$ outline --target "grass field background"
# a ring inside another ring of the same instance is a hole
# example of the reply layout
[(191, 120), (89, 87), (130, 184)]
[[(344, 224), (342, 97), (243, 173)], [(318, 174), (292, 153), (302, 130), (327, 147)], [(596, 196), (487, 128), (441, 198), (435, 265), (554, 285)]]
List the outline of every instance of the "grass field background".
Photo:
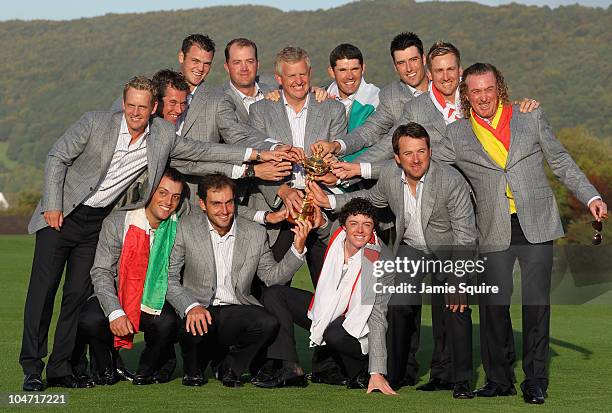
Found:
[[(387, 397), (380, 394), (366, 395), (364, 391), (346, 389), (342, 387), (311, 384), (306, 389), (259, 389), (249, 384), (237, 389), (227, 389), (214, 379), (201, 388), (188, 388), (181, 385), (182, 371), (179, 364), (173, 381), (167, 384), (137, 387), (125, 381), (111, 387), (100, 386), (92, 389), (70, 390), (49, 389), (47, 393), (68, 393), (68, 406), (49, 406), (45, 408), (73, 411), (209, 411), (379, 411), (415, 411), (419, 412), (438, 411), (494, 411), (498, 412), (521, 411), (612, 411), (612, 306), (605, 305), (554, 306), (552, 310), (550, 377), (549, 397), (543, 406), (526, 405), (520, 396), (489, 399), (453, 400), (450, 392), (423, 393), (415, 391), (413, 387), (402, 388), (397, 397)], [(0, 236), (0, 275), (1, 279), (0, 320), (0, 394), (21, 392), (22, 374), (18, 359), (21, 340), (23, 308), (30, 270), (34, 238), (30, 236)], [(421, 367), (420, 376), (421, 384), (428, 379), (428, 364), (431, 351), (431, 322), (428, 308), (423, 309), (422, 348), (418, 356)], [(479, 355), (478, 336), (479, 332), (478, 313), (474, 311), (474, 355), (476, 387), (485, 381)], [(520, 307), (512, 307), (518, 359), (521, 353)], [(305, 333), (299, 330), (300, 356), (304, 366), (308, 371), (310, 354)], [(307, 289), (310, 282), (306, 272), (303, 268), (296, 276), (295, 286)], [(137, 363), (138, 353), (134, 351), (122, 353), (128, 365), (132, 370)], [(34, 407), (0, 405), (0, 410), (16, 411), (25, 408), (29, 410)], [(517, 379), (522, 380), (523, 376), (519, 361), (516, 368)]]

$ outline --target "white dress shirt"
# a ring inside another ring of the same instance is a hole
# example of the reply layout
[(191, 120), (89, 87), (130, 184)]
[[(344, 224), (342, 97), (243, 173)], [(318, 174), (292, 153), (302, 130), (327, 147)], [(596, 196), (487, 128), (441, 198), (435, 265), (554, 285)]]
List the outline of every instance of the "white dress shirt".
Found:
[[(304, 149), (305, 137), (305, 129), (307, 118), (310, 96), (308, 93), (304, 104), (300, 111), (296, 112), (287, 102), (283, 91), (282, 93), (282, 97), (292, 134), (292, 142), (293, 146)], [(305, 181), (303, 168), (301, 164), (293, 164), (293, 170), (292, 187), (299, 189), (305, 189)]]
[(149, 134), (149, 124), (142, 135), (140, 135), (134, 143), (130, 144), (132, 138), (129, 132), (125, 115), (122, 118), (119, 135), (109, 168), (101, 184), (91, 196), (82, 203), (85, 205), (96, 208), (106, 207), (116, 200), (147, 166), (146, 138)]
[(411, 189), (402, 170), (403, 193), (404, 203), (404, 210), (405, 228), (402, 239), (407, 245), (428, 253), (421, 220), (421, 206), (423, 188), (427, 173), (418, 181), (416, 188), (416, 196), (412, 194)]
[(231, 81), (229, 86), (237, 93), (241, 100), (248, 114), (249, 112), (250, 106), (254, 103), (259, 101), (263, 99), (264, 95), (256, 82), (255, 85), (255, 92), (254, 96), (249, 96), (245, 94), (235, 87)]

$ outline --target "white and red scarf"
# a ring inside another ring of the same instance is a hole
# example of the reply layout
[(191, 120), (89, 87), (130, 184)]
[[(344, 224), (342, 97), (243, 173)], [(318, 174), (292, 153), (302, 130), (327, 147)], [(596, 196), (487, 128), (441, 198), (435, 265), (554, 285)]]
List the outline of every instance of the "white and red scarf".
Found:
[(324, 345), (323, 334), (328, 325), (337, 318), (344, 315), (343, 327), (352, 336), (359, 340), (363, 354), (368, 354), (368, 322), (374, 303), (374, 298), (365, 300), (363, 298), (373, 295), (362, 289), (364, 284), (363, 277), (373, 277), (373, 263), (379, 259), (381, 248), (380, 241), (375, 232), (372, 238), (349, 262), (348, 268), (343, 277), (345, 230), (340, 227), (332, 235), (325, 253), (324, 262), (315, 293), (308, 311), (308, 316), (312, 321), (310, 332), (310, 340), (311, 346)]

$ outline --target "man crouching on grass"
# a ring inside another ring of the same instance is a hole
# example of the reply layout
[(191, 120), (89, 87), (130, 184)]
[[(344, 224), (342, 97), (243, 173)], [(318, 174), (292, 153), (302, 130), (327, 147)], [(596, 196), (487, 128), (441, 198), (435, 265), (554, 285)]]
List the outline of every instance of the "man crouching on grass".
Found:
[(385, 257), (384, 248), (375, 231), (377, 222), (376, 209), (370, 202), (362, 198), (356, 198), (347, 203), (342, 209), (339, 216), (340, 227), (332, 233), (315, 293), (283, 285), (276, 285), (263, 290), (264, 307), (279, 320), (280, 328), (275, 340), (270, 346), (267, 354), (269, 361), (280, 367), (268, 377), (256, 377), (252, 382), (257, 386), (267, 388), (306, 385), (304, 374), (299, 364), (295, 343), (293, 323), (310, 331), (310, 346), (321, 347), (338, 361), (348, 381), (348, 388), (365, 389), (369, 392), (379, 391), (385, 394), (395, 394), (384, 377), (387, 369), (386, 346), (386, 301), (383, 296), (374, 293), (376, 283), (386, 283), (394, 274), (389, 274), (383, 278), (374, 277), (374, 262)]
[(130, 211), (117, 211), (108, 216), (103, 223), (91, 276), (95, 294), (84, 306), (79, 321), (79, 336), (89, 343), (98, 369), (97, 384), (114, 385), (119, 379), (113, 366), (113, 348), (132, 348), (134, 334), (143, 330), (145, 342), (133, 384), (143, 385), (170, 380), (171, 372), (161, 375), (159, 369), (164, 365), (164, 351), (175, 339), (178, 329), (178, 317), (171, 306), (165, 301), (168, 284), (168, 261), (174, 242), (178, 220), (175, 211), (179, 205), (184, 184), (184, 177), (174, 169), (168, 167), (146, 207)]

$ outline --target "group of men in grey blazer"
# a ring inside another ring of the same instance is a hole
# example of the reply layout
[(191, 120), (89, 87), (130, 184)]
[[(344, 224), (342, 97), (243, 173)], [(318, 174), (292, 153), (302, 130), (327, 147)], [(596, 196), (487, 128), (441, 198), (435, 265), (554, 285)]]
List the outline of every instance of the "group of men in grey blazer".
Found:
[[(243, 305), (258, 305), (248, 290), (256, 270), (262, 281), (286, 282), (299, 266), (291, 254), (303, 240), (314, 286), (323, 263), (323, 237), (300, 224), (293, 230), (284, 218), (297, 216), (306, 195), (314, 198), (320, 206), (338, 210), (349, 198), (365, 197), (378, 207), (390, 206), (396, 217), (395, 253), (402, 250), (415, 260), (419, 255), (441, 259), (478, 248), (492, 264), (478, 278), (486, 283), (508, 286), (515, 258), (545, 301), (526, 308), (523, 363), (526, 379), (521, 386), (526, 403), (543, 403), (548, 384), (547, 360), (550, 310), (548, 302), (553, 240), (563, 235), (556, 204), (542, 168), (543, 159), (599, 220), (607, 218), (607, 207), (551, 131), (540, 108), (522, 114), (524, 103), (512, 111), (510, 147), (505, 168), (496, 164), (472, 132), (470, 113), (492, 123), (499, 103), (508, 106), (502, 75), (490, 64), (475, 64), (462, 73), (458, 50), (451, 43), (437, 42), (426, 56), (421, 40), (412, 33), (401, 33), (391, 42), (391, 55), (399, 79), (381, 90), (379, 108), (363, 125), (347, 135), (345, 107), (334, 99), (320, 100), (310, 90), (310, 59), (303, 49), (288, 46), (278, 54), (274, 76), (282, 88), (276, 102), (263, 96), (273, 88), (257, 82), (257, 46), (249, 39), (233, 39), (225, 49), (225, 67), (231, 80), (221, 91), (203, 84), (214, 58), (214, 42), (204, 34), (186, 37), (179, 53), (180, 73), (188, 87), (179, 111), (167, 116), (175, 126), (150, 115), (155, 112), (152, 87), (140, 77), (125, 85), (122, 112), (88, 113), (53, 146), (47, 162), (43, 197), (29, 228), (38, 235), (24, 319), (24, 336), (20, 361), (25, 373), (24, 390), (41, 390), (45, 387), (41, 377), (53, 302), (65, 263), (67, 270), (55, 345), (47, 369), (47, 386), (88, 387), (71, 373), (70, 361), (79, 311), (91, 290), (89, 274), (102, 221), (116, 203), (127, 209), (143, 207), (159, 183), (167, 162), (189, 176), (192, 213), (182, 221), (176, 244), (186, 257), (200, 256), (184, 267), (201, 266), (190, 273), (216, 272), (213, 254), (204, 254), (197, 244), (208, 235), (201, 211), (206, 192), (197, 189), (198, 176), (219, 172), (241, 182), (232, 193), (245, 203), (234, 222), (239, 233), (252, 231), (259, 248), (254, 266), (227, 269), (240, 287), (235, 298)], [(436, 295), (432, 378), (421, 390), (453, 389), (455, 398), (488, 397), (515, 394), (512, 378), (514, 345), (507, 302), (486, 296), (480, 300), (481, 336), (486, 382), (484, 387), (472, 393), (471, 325), (470, 310), (464, 295)], [(390, 323), (386, 346), (389, 351), (389, 372), (393, 388), (415, 383), (417, 366), (414, 356), (419, 344), (420, 306), (398, 305), (390, 313), (413, 308)], [(318, 184), (306, 182), (298, 160), (310, 155), (315, 146), (324, 153), (340, 156), (370, 147), (356, 162), (332, 164), (333, 179), (345, 184), (360, 178), (379, 180), (371, 190), (333, 197), (323, 192)], [(210, 283), (205, 295), (197, 278), (192, 280), (196, 287), (180, 283), (178, 263), (172, 263), (167, 301), (185, 318), (192, 304), (215, 300), (215, 287)], [(138, 178), (142, 191), (129, 201), (117, 201)], [(211, 316), (199, 311), (187, 323), (204, 329)], [(235, 356), (236, 369), (246, 370), (257, 352), (250, 351), (248, 357)], [(514, 195), (516, 213), (508, 212), (507, 185)], [(437, 274), (432, 283), (452, 282), (454, 275)], [(239, 386), (239, 376), (223, 375), (224, 384)], [(392, 334), (409, 322), (417, 324), (410, 333)], [(236, 273), (245, 270), (244, 285)], [(266, 227), (267, 231), (256, 230), (255, 222)], [(243, 246), (237, 237), (235, 249)], [(262, 269), (257, 263), (265, 256)]]

